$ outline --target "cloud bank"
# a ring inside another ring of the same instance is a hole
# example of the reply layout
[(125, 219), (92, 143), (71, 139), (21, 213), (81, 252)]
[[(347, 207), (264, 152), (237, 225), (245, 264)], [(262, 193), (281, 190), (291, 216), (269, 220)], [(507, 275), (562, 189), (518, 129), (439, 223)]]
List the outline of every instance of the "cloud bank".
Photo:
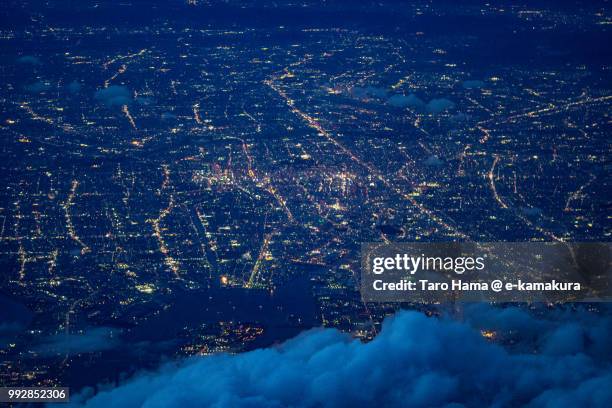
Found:
[(442, 165), (443, 163), (443, 161), (435, 155), (430, 155), (424, 162), (424, 163), (426, 166), (437, 167)]
[(485, 83), (483, 81), (479, 80), (465, 80), (467, 81), (463, 81), (462, 85), (464, 89), (479, 89), (483, 87), (484, 87)]
[(30, 55), (26, 55), (18, 58), (17, 61), (18, 63), (23, 64), (40, 65), (41, 63), (40, 59), (37, 57)]
[(71, 81), (66, 87), (70, 93), (74, 94), (79, 93), (82, 88), (82, 84), (78, 81), (76, 80)]
[(355, 87), (351, 89), (352, 93), (355, 97), (362, 98), (374, 97), (381, 98), (385, 98), (388, 93), (386, 89), (372, 86), (368, 86), (364, 87)]
[(132, 98), (130, 92), (127, 87), (123, 86), (113, 85), (106, 88), (97, 90), (94, 95), (94, 98), (99, 101), (110, 107), (130, 104), (132, 102)]
[[(100, 407), (262, 407), (353, 407), (369, 406), (409, 407), (441, 407), (524, 406), (543, 407), (576, 406), (605, 407), (612, 399), (611, 349), (607, 346), (612, 330), (610, 315), (595, 314), (584, 310), (544, 310), (540, 318), (519, 308), (501, 309), (483, 306), (464, 310), (464, 323), (442, 318), (429, 318), (417, 312), (404, 311), (387, 320), (378, 336), (370, 343), (363, 343), (333, 329), (312, 330), (279, 346), (232, 356), (224, 355), (190, 359), (182, 363), (164, 366), (158, 371), (139, 375), (117, 388), (101, 392), (92, 397), (85, 394), (73, 398), (73, 406)], [(510, 344), (505, 347), (485, 339), (480, 332), (485, 329), (499, 331), (499, 342)]]
[(59, 334), (48, 338), (37, 348), (37, 352), (42, 355), (71, 354), (76, 354), (93, 352), (107, 350), (114, 348), (120, 343), (116, 334), (117, 331), (106, 327), (91, 328), (82, 334)]
[(424, 110), (431, 113), (440, 113), (456, 107), (454, 103), (448, 99), (444, 98), (436, 98), (432, 99), (427, 103), (414, 94), (405, 95), (401, 94), (396, 94), (387, 99), (387, 103), (393, 106), (403, 108), (408, 107), (420, 110)]
[(31, 84), (25, 86), (25, 90), (29, 92), (36, 93), (44, 92), (45, 91), (50, 89), (52, 85), (48, 82), (42, 81), (38, 81)]
[(436, 113), (440, 113), (447, 110), (452, 109), (455, 105), (453, 102), (448, 99), (444, 98), (438, 98), (436, 99), (432, 99), (427, 105), (427, 109), (429, 112)]
[(421, 108), (425, 106), (425, 103), (419, 98), (413, 94), (406, 95), (396, 94), (389, 98), (387, 102), (393, 106), (400, 107), (406, 107)]

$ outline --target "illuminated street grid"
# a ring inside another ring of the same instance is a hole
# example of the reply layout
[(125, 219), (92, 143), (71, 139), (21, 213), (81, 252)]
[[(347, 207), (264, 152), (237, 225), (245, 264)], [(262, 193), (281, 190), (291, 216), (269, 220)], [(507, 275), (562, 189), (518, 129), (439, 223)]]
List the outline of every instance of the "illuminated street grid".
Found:
[[(172, 294), (220, 289), (273, 293), (304, 274), (316, 306), (316, 323), (335, 327), (370, 338), (387, 309), (362, 305), (357, 290), (361, 241), (461, 240), (608, 240), (610, 236), (609, 134), (612, 97), (608, 67), (569, 62), (540, 69), (492, 61), (477, 65), (461, 58), (479, 40), (468, 35), (432, 36), (423, 31), (400, 36), (373, 34), (345, 28), (210, 29), (167, 24), (129, 29), (105, 30), (98, 26), (54, 27), (34, 23), (27, 30), (1, 33), (2, 74), (0, 243), (3, 291), (25, 300), (35, 316), (28, 333), (0, 352), (8, 382), (56, 381), (72, 360), (59, 355), (32, 366), (35, 339), (60, 333), (75, 333), (93, 326), (120, 327), (127, 332), (163, 311)], [(177, 355), (241, 350), (264, 333), (263, 323), (231, 320), (185, 329)], [(480, 13), (509, 13), (518, 19), (536, 18), (539, 24), (565, 24), (568, 16), (489, 7)], [(591, 14), (571, 24), (592, 26), (606, 18)], [(18, 62), (17, 47), (35, 56), (38, 62)], [(301, 327), (298, 317), (290, 325)]]

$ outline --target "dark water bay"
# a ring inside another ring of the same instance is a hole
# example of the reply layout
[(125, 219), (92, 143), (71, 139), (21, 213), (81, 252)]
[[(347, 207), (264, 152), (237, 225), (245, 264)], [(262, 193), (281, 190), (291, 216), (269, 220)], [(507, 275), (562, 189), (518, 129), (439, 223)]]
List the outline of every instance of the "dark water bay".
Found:
[(117, 383), (141, 370), (153, 369), (162, 363), (179, 359), (186, 356), (175, 351), (191, 344), (188, 339), (209, 333), (214, 333), (220, 326), (227, 327), (249, 326), (263, 329), (262, 333), (239, 349), (227, 351), (246, 351), (279, 343), (319, 324), (316, 315), (316, 305), (312, 297), (310, 280), (305, 276), (294, 280), (272, 293), (266, 290), (234, 288), (215, 288), (204, 290), (175, 292), (159, 312), (129, 328), (123, 328), (119, 345), (111, 350), (75, 356), (71, 364), (71, 370), (65, 373), (64, 380), (74, 390), (103, 383)]

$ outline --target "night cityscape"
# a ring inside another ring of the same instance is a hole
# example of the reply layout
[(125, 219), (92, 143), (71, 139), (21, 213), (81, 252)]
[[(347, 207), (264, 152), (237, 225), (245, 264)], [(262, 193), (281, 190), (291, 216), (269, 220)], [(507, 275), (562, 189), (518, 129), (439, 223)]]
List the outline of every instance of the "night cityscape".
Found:
[[(609, 406), (612, 401), (612, 310), (608, 303), (491, 305), (364, 302), (359, 292), (362, 242), (532, 241), (555, 242), (611, 242), (611, 230), (612, 16), (609, 1), (465, 1), (264, 1), (128, 0), (122, 2), (7, 0), (0, 5), (0, 172), (0, 387), (70, 387), (73, 406), (359, 407), (364, 406)], [(451, 342), (465, 350), (442, 363)], [(406, 353), (407, 362), (392, 353)]]

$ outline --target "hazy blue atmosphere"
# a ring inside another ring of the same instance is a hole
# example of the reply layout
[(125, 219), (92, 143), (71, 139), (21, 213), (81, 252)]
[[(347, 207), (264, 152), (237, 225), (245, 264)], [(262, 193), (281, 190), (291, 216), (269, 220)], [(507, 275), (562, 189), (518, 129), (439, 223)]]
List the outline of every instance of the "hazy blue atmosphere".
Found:
[(526, 304), (462, 304), (376, 303), (363, 301), (359, 291), (362, 243), (477, 241), (611, 242), (610, 117), (612, 98), (612, 18), (609, 1), (186, 1), (172, 0), (82, 1), (4, 0), (0, 6), (0, 292), (0, 386), (69, 386), (74, 406), (357, 407), (610, 406), (612, 399), (611, 311), (608, 303)]

